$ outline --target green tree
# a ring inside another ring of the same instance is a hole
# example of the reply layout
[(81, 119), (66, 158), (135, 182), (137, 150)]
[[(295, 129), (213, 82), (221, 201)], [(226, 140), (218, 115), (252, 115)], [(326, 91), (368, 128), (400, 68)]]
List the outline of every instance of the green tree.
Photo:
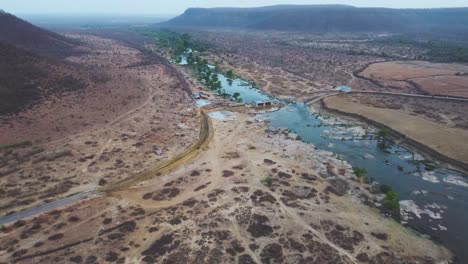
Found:
[(386, 197), (384, 198), (383, 205), (389, 210), (395, 213), (396, 212), (397, 212), (399, 208), (399, 204), (398, 195), (395, 191), (391, 190), (386, 193)]
[(357, 167), (353, 167), (353, 171), (356, 176), (356, 177), (360, 179), (364, 177), (367, 173), (368, 172), (366, 168)]
[(384, 128), (385, 129), (380, 129), (376, 134), (378, 142), (378, 147), (382, 149), (386, 149), (393, 143), (390, 135), (390, 131), (389, 130)]
[(188, 66), (189, 65), (193, 65), (195, 61), (194, 62), (194, 57), (192, 52), (190, 52), (187, 56), (186, 58)]
[(229, 70), (228, 72), (227, 70), (226, 77), (230, 79), (234, 79), (235, 77), (235, 76), (232, 70)]
[(232, 96), (234, 100), (238, 101), (240, 99), (239, 96), (240, 98), (240, 93), (239, 92), (235, 92)]
[(182, 34), (181, 38), (185, 47), (188, 47), (190, 43), (190, 35), (187, 33), (183, 33), (185, 34)]

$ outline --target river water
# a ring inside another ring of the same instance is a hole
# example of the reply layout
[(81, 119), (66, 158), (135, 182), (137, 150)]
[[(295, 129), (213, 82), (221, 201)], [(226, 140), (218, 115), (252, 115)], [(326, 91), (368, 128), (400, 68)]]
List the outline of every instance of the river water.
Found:
[[(268, 121), (271, 128), (286, 128), (299, 135), (304, 142), (312, 144), (317, 148), (331, 151), (353, 166), (364, 167), (368, 170), (368, 176), (373, 178), (380, 184), (388, 184), (399, 194), (401, 213), (401, 223), (431, 237), (435, 240), (439, 241), (457, 255), (459, 263), (468, 263), (468, 182), (465, 174), (458, 171), (442, 168), (401, 146), (395, 145), (385, 150), (378, 147), (377, 142), (373, 137), (372, 129), (334, 117), (320, 111), (314, 111), (307, 105), (303, 103), (287, 103), (283, 102), (285, 107), (277, 111), (263, 114), (260, 118)], [(218, 75), (223, 87), (230, 95), (237, 91), (245, 103), (268, 100), (279, 101), (257, 89), (241, 79), (235, 79), (231, 85), (223, 74)]]
[[(258, 89), (246, 81), (239, 78), (230, 80), (222, 74), (217, 73), (218, 77), (221, 82), (223, 89), (230, 94), (239, 93), (244, 103), (252, 104), (258, 101), (269, 101), (285, 104), (280, 110), (259, 115), (258, 119), (268, 121), (270, 128), (286, 128), (299, 135), (304, 142), (312, 144), (319, 149), (328, 150), (355, 167), (363, 167), (367, 169), (369, 177), (373, 178), (378, 184), (388, 184), (397, 192), (400, 200), (401, 223), (441, 243), (452, 251), (458, 257), (458, 263), (468, 263), (468, 176), (458, 171), (439, 167), (433, 162), (425, 159), (420, 155), (398, 145), (394, 145), (384, 150), (379, 147), (373, 133), (373, 129), (361, 124), (356, 124), (333, 116), (320, 110), (311, 109), (307, 104), (283, 102)], [(340, 90), (350, 91), (351, 87), (341, 86)], [(186, 64), (184, 59), (181, 64)]]

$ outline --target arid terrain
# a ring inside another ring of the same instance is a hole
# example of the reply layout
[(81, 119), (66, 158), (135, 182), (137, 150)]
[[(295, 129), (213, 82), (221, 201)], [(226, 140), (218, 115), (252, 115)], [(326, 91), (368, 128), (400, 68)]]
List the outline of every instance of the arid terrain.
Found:
[[(214, 140), (206, 151), (190, 162), (172, 172), (141, 183), (131, 189), (115, 192), (109, 197), (101, 197), (61, 210), (55, 210), (36, 219), (18, 222), (2, 235), (1, 248), (5, 251), (0, 255), (2, 262), (31, 263), (58, 262), (70, 263), (272, 263), (434, 263), (451, 257), (447, 251), (401, 227), (391, 219), (386, 219), (360, 201), (373, 197), (358, 183), (349, 179), (354, 178), (349, 165), (335, 159), (332, 153), (316, 151), (313, 146), (287, 139), (282, 133), (266, 135), (263, 124), (244, 114), (235, 114), (226, 120), (214, 120)], [(272, 178), (271, 185), (265, 180), (268, 176)], [(353, 195), (347, 194), (349, 188), (353, 191)]]
[[(334, 44), (324, 42), (329, 36), (300, 35), (292, 33), (279, 33), (222, 31), (215, 31), (191, 32), (196, 40), (206, 44), (211, 48), (207, 58), (221, 66), (234, 69), (235, 73), (255, 82), (259, 87), (277, 96), (282, 96), (300, 99), (314, 95), (317, 91), (332, 90), (337, 86), (344, 85), (355, 87), (361, 87), (367, 90), (385, 90), (385, 89), (365, 80), (355, 78), (353, 72), (370, 63), (384, 60), (372, 54), (363, 54), (348, 52), (340, 45), (336, 51)], [(324, 46), (318, 47), (311, 45), (305, 45), (308, 43), (320, 43)], [(348, 42), (353, 42), (358, 40), (352, 39), (347, 39)]]
[[(436, 96), (468, 97), (467, 66), (461, 63), (436, 63), (423, 60), (434, 59), (432, 51), (418, 45), (388, 41), (390, 34), (364, 33), (328, 33), (194, 29), (177, 28), (173, 31), (158, 31), (152, 24), (128, 29), (64, 29), (61, 35), (36, 28), (7, 16), (24, 29), (21, 34), (39, 42), (19, 41), (15, 33), (0, 43), (0, 51), (9, 56), (0, 66), (6, 71), (0, 78), (8, 81), (0, 90), (14, 100), (2, 109), (0, 120), (0, 220), (36, 209), (39, 213), (0, 225), (0, 263), (239, 263), (292, 263), (453, 264), (457, 251), (403, 226), (398, 195), (390, 186), (377, 182), (365, 169), (352, 165), (332, 149), (339, 141), (360, 144), (354, 134), (348, 141), (342, 132), (355, 131), (370, 150), (375, 130), (347, 120), (343, 124), (332, 110), (363, 117), (360, 121), (388, 127), (427, 148), (440, 154), (444, 161), (468, 164), (468, 115), (468, 102), (461, 99), (430, 98)], [(328, 152), (301, 138), (295, 131), (269, 126), (265, 110), (293, 116), (306, 128), (329, 126), (319, 133), (337, 133), (340, 139), (329, 144)], [(253, 90), (257, 87), (270, 95), (269, 108), (252, 107), (223, 91), (219, 75), (231, 70), (230, 87), (235, 77), (254, 82), (241, 84)], [(410, 208), (421, 218), (437, 221), (445, 217), (446, 206), (433, 203), (432, 207)], [(74, 202), (44, 210), (41, 206), (65, 200), (76, 195), (86, 195)], [(449, 174), (444, 186), (463, 188), (467, 182)], [(377, 163), (379, 158), (366, 153), (353, 153), (362, 161)], [(348, 93), (337, 91), (337, 86), (349, 86), (353, 90)], [(309, 108), (306, 102), (322, 102), (323, 110), (317, 104)], [(454, 230), (439, 224), (435, 231)], [(386, 160), (384, 170), (397, 167)], [(187, 64), (176, 64), (182, 54)], [(190, 64), (187, 52), (197, 57)], [(28, 78), (16, 78), (24, 70)], [(414, 182), (420, 177), (411, 171)], [(443, 194), (444, 199), (459, 199)], [(328, 122), (321, 114), (332, 116)], [(179, 35), (175, 32), (186, 32), (190, 35)], [(391, 201), (388, 193), (396, 193)]]
[(393, 62), (375, 63), (370, 65), (357, 75), (375, 82), (381, 85), (394, 88), (396, 92), (405, 91), (409, 89), (416, 89), (425, 94), (436, 95), (459, 97), (468, 97), (468, 66), (463, 64), (447, 64), (416, 61), (391, 61)]
[[(263, 89), (277, 96), (291, 97), (300, 100), (313, 96), (319, 91), (330, 91), (341, 85), (349, 86), (356, 90), (408, 93), (429, 93), (456, 96), (462, 96), (466, 89), (459, 86), (451, 86), (440, 93), (432, 92), (435, 88), (425, 83), (430, 78), (435, 78), (438, 82), (447, 81), (460, 83), (466, 71), (466, 66), (459, 64), (452, 65), (447, 69), (443, 69), (447, 64), (440, 64), (417, 61), (387, 62), (385, 61), (418, 58), (425, 58), (430, 51), (418, 46), (384, 40), (387, 36), (359, 34), (300, 34), (292, 32), (278, 32), (214, 30), (177, 29), (181, 32), (189, 31), (195, 40), (205, 45), (210, 50), (204, 57), (222, 67), (232, 69), (238, 74), (254, 82)], [(396, 89), (395, 83), (385, 82), (379, 79), (379, 75), (388, 72), (390, 78), (396, 78), (399, 73), (408, 72), (408, 67), (412, 67), (413, 73), (421, 73), (402, 80), (398, 80)], [(376, 73), (374, 77), (367, 76), (373, 72), (374, 67), (388, 67), (384, 69), (375, 68)], [(449, 72), (451, 80), (446, 76), (439, 76), (445, 72)], [(397, 65), (392, 72), (391, 65)]]
[(165, 159), (190, 145), (198, 133), (199, 123), (195, 109), (191, 102), (188, 85), (171, 66), (159, 59), (149, 63), (140, 63), (146, 58), (137, 50), (115, 41), (92, 36), (71, 36), (85, 43), (82, 55), (66, 58), (81, 68), (83, 72), (98, 72), (100, 80), (81, 90), (68, 92), (57, 96), (48, 96), (32, 107), (16, 115), (4, 118), (0, 126), (0, 142), (2, 146), (25, 141), (31, 142), (29, 146), (5, 148), (1, 150), (0, 170), (2, 191), (1, 212), (5, 214), (24, 209), (78, 192), (92, 190), (151, 167), (157, 162)]

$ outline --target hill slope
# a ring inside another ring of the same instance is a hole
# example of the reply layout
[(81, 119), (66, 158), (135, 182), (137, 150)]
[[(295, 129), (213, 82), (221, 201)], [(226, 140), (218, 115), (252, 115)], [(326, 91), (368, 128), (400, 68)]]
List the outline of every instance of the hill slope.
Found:
[(78, 43), (65, 37), (47, 30), (35, 26), (15, 16), (0, 10), (0, 41), (8, 43), (37, 53), (42, 55), (59, 56), (70, 53), (73, 47)]
[(321, 32), (436, 32), (451, 34), (462, 32), (468, 32), (468, 8), (428, 9), (398, 9), (376, 8), (359, 8), (341, 5), (312, 5), (308, 6), (277, 6), (254, 8), (215, 8), (211, 9), (193, 8), (189, 9), (182, 15), (161, 24), (166, 26), (234, 28), (269, 30), (286, 30)]
[(38, 56), (28, 51), (16, 47), (12, 45), (0, 42), (0, 115), (19, 112), (26, 107), (32, 102), (39, 100), (42, 96), (53, 93), (63, 91), (77, 90), (84, 87), (84, 83), (74, 76), (80, 74), (79, 70), (63, 63), (52, 61), (46, 58)]

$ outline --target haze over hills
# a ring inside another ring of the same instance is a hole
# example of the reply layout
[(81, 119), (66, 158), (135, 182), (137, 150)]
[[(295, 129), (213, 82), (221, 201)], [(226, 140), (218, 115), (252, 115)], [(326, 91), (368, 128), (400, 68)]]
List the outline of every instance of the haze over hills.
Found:
[(276, 6), (253, 8), (212, 8), (208, 9), (198, 8), (189, 8), (185, 13), (161, 24), (165, 26), (198, 27), (229, 28), (264, 30), (275, 30), (319, 32), (413, 32), (433, 32), (447, 34), (455, 34), (468, 31), (468, 8), (419, 9), (360, 8), (343, 5), (316, 5), (304, 6), (282, 5)]
[(71, 50), (77, 43), (74, 41), (58, 34), (38, 27), (11, 14), (4, 12), (0, 10), (0, 41), (9, 43), (16, 46), (32, 51), (41, 55), (54, 56), (60, 56), (64, 53), (69, 53)]

